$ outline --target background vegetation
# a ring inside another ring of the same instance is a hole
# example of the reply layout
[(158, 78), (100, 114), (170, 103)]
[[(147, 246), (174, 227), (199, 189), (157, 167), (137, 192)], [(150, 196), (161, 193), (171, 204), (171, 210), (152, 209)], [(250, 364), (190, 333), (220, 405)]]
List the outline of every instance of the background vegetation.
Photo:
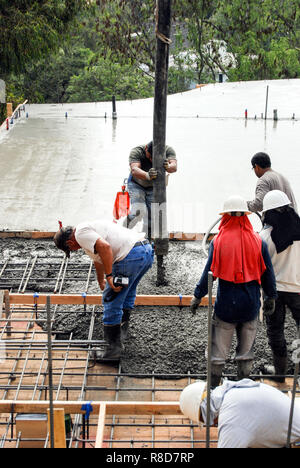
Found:
[[(7, 82), (7, 101), (13, 101), (15, 105), (26, 98), (31, 102), (43, 103), (52, 102), (77, 102), (110, 100), (113, 93), (119, 99), (133, 99), (153, 96), (154, 83), (156, 39), (155, 34), (155, 0), (0, 0), (0, 78)], [(173, 0), (173, 19), (169, 87), (169, 93), (182, 92), (200, 83), (213, 82), (218, 80), (219, 73), (224, 73), (230, 81), (290, 78), (300, 77), (300, 11), (299, 0), (206, 0)]]

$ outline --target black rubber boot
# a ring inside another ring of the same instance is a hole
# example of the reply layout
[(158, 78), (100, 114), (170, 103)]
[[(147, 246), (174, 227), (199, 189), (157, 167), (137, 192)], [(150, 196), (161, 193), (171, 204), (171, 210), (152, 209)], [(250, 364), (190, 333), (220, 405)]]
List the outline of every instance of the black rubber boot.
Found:
[(130, 317), (132, 309), (123, 309), (123, 314), (121, 326), (121, 342), (122, 344), (127, 340), (128, 334), (129, 325)]
[(119, 361), (121, 356), (122, 351), (121, 338), (121, 324), (111, 326), (104, 326), (104, 339), (107, 344), (106, 348), (104, 352), (97, 352), (97, 361), (102, 362), (113, 361)]
[[(273, 354), (273, 359), (275, 371), (275, 376), (272, 377), (272, 381), (273, 380), (278, 383), (285, 383), (285, 377), (287, 373), (288, 363), (287, 357), (282, 357), (274, 355)], [(283, 376), (281, 377), (276, 377), (278, 376)]]
[(243, 361), (239, 361), (237, 362), (238, 370), (238, 381), (245, 379), (249, 379), (252, 367), (253, 361), (251, 360), (247, 360)]
[[(273, 356), (273, 360), (274, 366), (265, 366), (265, 371), (269, 376), (270, 380), (272, 380), (278, 383), (285, 383), (285, 377), (284, 377), (287, 373), (287, 369), (288, 365), (287, 361), (287, 357), (282, 357), (274, 355)], [(276, 377), (278, 376), (283, 376), (281, 377)]]
[(211, 389), (214, 389), (219, 386), (221, 381), (222, 375), (222, 373), (224, 365), (220, 365), (212, 364), (211, 369)]

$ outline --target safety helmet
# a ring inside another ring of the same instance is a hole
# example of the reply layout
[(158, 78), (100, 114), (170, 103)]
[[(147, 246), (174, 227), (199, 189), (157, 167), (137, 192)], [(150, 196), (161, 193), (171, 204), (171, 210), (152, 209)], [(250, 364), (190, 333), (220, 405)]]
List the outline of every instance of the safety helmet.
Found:
[(283, 192), (279, 190), (272, 190), (266, 194), (263, 200), (263, 208), (262, 212), (266, 212), (266, 211), (278, 208), (289, 205), (292, 203), (289, 199), (287, 195)]
[(207, 386), (206, 382), (202, 381), (199, 381), (187, 386), (182, 392), (180, 396), (180, 408), (183, 414), (190, 419), (195, 422), (200, 423), (200, 406)]
[(252, 213), (248, 210), (248, 206), (246, 200), (242, 198), (242, 197), (238, 195), (235, 195), (230, 197), (225, 201), (224, 205), (223, 210), (219, 215), (223, 215), (227, 213), (238, 212), (244, 213), (248, 215)]

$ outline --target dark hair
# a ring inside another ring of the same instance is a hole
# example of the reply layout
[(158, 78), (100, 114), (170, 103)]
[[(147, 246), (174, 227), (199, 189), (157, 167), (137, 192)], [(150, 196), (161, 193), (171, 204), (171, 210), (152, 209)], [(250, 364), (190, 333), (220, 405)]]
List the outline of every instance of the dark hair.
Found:
[(54, 239), (53, 239), (55, 244), (60, 250), (64, 251), (67, 257), (69, 258), (70, 256), (70, 250), (67, 244), (67, 242), (72, 236), (74, 229), (74, 228), (70, 226), (66, 226), (68, 227), (62, 228), (55, 234)]
[(147, 150), (151, 155), (152, 157), (153, 151), (153, 141), (152, 141), (148, 143), (147, 146)]
[(256, 165), (262, 168), (263, 169), (270, 168), (271, 166), (271, 160), (268, 154), (261, 152), (259, 152), (254, 155), (251, 161), (253, 168)]

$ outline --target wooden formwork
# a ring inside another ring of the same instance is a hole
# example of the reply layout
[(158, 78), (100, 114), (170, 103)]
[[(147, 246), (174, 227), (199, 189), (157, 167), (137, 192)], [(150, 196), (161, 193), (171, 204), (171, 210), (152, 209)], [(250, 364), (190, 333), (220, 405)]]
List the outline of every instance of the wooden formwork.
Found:
[[(74, 294), (70, 295), (66, 294), (53, 294), (49, 295), (45, 294), (39, 294), (37, 298), (34, 294), (10, 294), (9, 299), (11, 304), (26, 305), (46, 305), (47, 297), (50, 296), (50, 301), (52, 305), (102, 305), (102, 295), (82, 295)], [(135, 305), (138, 306), (178, 306), (189, 307), (193, 296), (187, 295), (182, 296), (174, 295), (137, 295)], [(201, 302), (201, 306), (206, 307), (208, 306), (208, 297), (204, 297)]]
[[(66, 341), (63, 347), (53, 338), (52, 343), (54, 408), (59, 410), (63, 409), (65, 413), (74, 415), (74, 425), (70, 443), (72, 447), (90, 447), (129, 448), (154, 448), (205, 447), (205, 432), (184, 418), (179, 409), (179, 396), (183, 388), (196, 379), (187, 376), (174, 380), (156, 380), (155, 375), (144, 376), (123, 374), (121, 369), (96, 363), (90, 345), (83, 347), (79, 344), (74, 347), (71, 339)], [(49, 395), (47, 335), (39, 326), (36, 319), (36, 305), (40, 312), (45, 311), (45, 297), (39, 296), (39, 304), (32, 302), (33, 297), (29, 295), (14, 295), (5, 293), (0, 297), (2, 303), (4, 298), (9, 299), (10, 313), (1, 318), (2, 340), (7, 344), (6, 355), (0, 369), (0, 443), (2, 447), (13, 447), (24, 442), (22, 435), (17, 433), (15, 421), (17, 413), (46, 414), (49, 408)], [(82, 303), (83, 297), (77, 296), (50, 295), (52, 303), (73, 304)], [(84, 413), (83, 407), (88, 402), (92, 402), (93, 411), (90, 416), (88, 434), (83, 435)], [(99, 296), (95, 296), (92, 301), (99, 303)], [(146, 304), (152, 301), (151, 297), (146, 297)], [(218, 436), (213, 432), (213, 439)], [(48, 438), (44, 444), (49, 445)]]
[[(178, 402), (181, 391), (187, 385), (196, 380), (196, 376), (183, 376), (174, 380), (160, 379), (158, 384), (155, 375), (139, 376), (121, 374), (121, 369), (97, 364), (93, 359), (91, 347), (72, 346), (71, 336), (61, 349), (53, 339), (53, 384), (54, 410), (59, 413), (58, 421), (60, 429), (56, 429), (56, 443), (61, 445), (63, 437), (61, 420), (61, 411), (74, 417), (74, 425), (69, 446), (77, 448), (84, 446), (110, 448), (167, 448), (171, 449), (186, 448), (206, 448), (206, 430), (188, 420), (181, 414)], [(1, 365), (0, 396), (0, 446), (5, 447), (14, 447), (22, 442), (22, 434), (17, 434), (15, 418), (18, 413), (47, 414), (49, 407), (48, 354), (46, 333), (40, 328), (35, 320), (35, 306), (43, 310), (47, 295), (41, 295), (37, 298), (27, 294), (10, 294), (1, 292), (0, 302), (5, 304), (1, 319), (2, 336), (6, 334), (8, 346), (6, 356)], [(180, 299), (176, 296), (139, 296), (136, 301), (140, 305), (189, 305), (191, 297), (187, 295)], [(52, 294), (50, 298), (53, 305), (92, 304), (97, 305), (101, 303), (101, 296), (60, 295)], [(88, 421), (89, 431), (85, 428), (84, 417), (88, 403), (93, 407)], [(217, 429), (211, 428), (212, 447), (217, 445)], [(279, 385), (280, 389), (291, 390), (293, 382), (289, 378), (285, 387)], [(49, 433), (45, 441), (45, 446), (49, 446)], [(18, 313), (14, 313), (14, 306), (19, 306)], [(14, 349), (14, 339), (18, 343)]]

